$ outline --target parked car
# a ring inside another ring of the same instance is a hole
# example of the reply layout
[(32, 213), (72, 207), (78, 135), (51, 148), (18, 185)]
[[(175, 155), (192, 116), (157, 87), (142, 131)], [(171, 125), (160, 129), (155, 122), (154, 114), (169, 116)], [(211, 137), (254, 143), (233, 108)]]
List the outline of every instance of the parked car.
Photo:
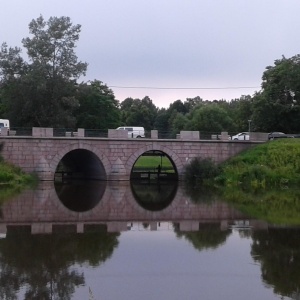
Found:
[(233, 136), (229, 137), (230, 140), (249, 140), (249, 132), (242, 132), (240, 133), (239, 133)]
[(268, 139), (271, 140), (272, 140), (280, 138), (293, 138), (294, 136), (295, 135), (287, 134), (286, 134), (282, 132), (270, 132), (272, 133), (268, 133)]

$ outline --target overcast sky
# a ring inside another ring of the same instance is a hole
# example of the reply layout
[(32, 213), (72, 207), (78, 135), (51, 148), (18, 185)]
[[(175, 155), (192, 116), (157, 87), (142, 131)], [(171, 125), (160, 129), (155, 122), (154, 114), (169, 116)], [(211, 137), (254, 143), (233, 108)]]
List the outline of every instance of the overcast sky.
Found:
[(149, 96), (157, 107), (168, 107), (170, 103), (180, 99), (184, 101), (188, 98), (199, 96), (205, 100), (224, 99), (229, 100), (245, 95), (252, 95), (260, 89), (262, 75), (266, 67), (274, 64), (274, 60), (281, 59), (282, 55), (288, 58), (300, 53), (300, 0), (119, 0), (68, 0), (1, 0), (0, 17), (0, 43), (5, 42), (11, 47), (22, 46), (21, 39), (29, 36), (28, 25), (32, 19), (36, 19), (41, 15), (47, 20), (52, 16), (66, 16), (71, 18), (72, 23), (81, 25), (81, 32), (76, 51), (79, 60), (88, 63), (87, 75), (80, 81), (100, 80), (112, 88), (117, 99), (121, 101), (128, 97), (141, 98)]

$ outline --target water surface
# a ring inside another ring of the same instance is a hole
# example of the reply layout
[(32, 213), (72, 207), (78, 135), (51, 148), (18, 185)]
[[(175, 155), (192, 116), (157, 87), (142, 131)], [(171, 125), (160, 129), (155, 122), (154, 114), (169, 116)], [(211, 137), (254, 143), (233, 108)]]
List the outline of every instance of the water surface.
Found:
[(269, 224), (264, 221), (254, 219), (240, 212), (214, 195), (199, 196), (197, 202), (189, 198), (181, 186), (165, 184), (147, 184), (109, 183), (100, 185), (96, 183), (56, 186), (52, 183), (41, 184), (36, 191), (27, 191), (6, 203), (1, 207), (0, 230), (0, 299), (81, 299), (115, 300), (122, 299), (208, 299), (299, 299), (300, 277), (300, 230), (296, 227)]

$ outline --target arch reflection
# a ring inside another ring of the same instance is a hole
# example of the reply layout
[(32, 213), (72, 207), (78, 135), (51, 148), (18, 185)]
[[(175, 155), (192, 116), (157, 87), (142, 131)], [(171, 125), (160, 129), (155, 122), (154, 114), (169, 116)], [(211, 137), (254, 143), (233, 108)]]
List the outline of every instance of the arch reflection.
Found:
[(83, 212), (88, 211), (92, 209), (99, 203), (102, 198), (106, 188), (106, 181), (93, 181), (73, 180), (66, 183), (59, 182), (55, 182), (54, 186), (58, 197), (64, 206), (70, 210), (77, 212)]
[(168, 207), (172, 202), (175, 196), (177, 191), (178, 185), (177, 181), (161, 181), (157, 182), (141, 181), (131, 181), (131, 190), (135, 200), (140, 206), (147, 210), (152, 211), (160, 211)]

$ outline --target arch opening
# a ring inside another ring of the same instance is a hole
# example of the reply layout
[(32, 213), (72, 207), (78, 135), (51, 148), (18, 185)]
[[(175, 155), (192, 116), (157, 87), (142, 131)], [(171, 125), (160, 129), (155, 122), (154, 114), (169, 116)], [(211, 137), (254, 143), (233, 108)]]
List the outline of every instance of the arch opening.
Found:
[(146, 180), (151, 181), (155, 180), (156, 181), (171, 180), (178, 181), (178, 172), (175, 164), (169, 155), (162, 151), (158, 150), (150, 150), (141, 154), (135, 162), (132, 168), (130, 176), (130, 180)]
[(55, 172), (54, 181), (64, 181), (76, 179), (87, 180), (106, 180), (107, 177), (104, 166), (100, 159), (97, 156), (97, 155), (90, 151), (85, 149), (77, 149), (69, 152), (62, 158), (57, 167)]

